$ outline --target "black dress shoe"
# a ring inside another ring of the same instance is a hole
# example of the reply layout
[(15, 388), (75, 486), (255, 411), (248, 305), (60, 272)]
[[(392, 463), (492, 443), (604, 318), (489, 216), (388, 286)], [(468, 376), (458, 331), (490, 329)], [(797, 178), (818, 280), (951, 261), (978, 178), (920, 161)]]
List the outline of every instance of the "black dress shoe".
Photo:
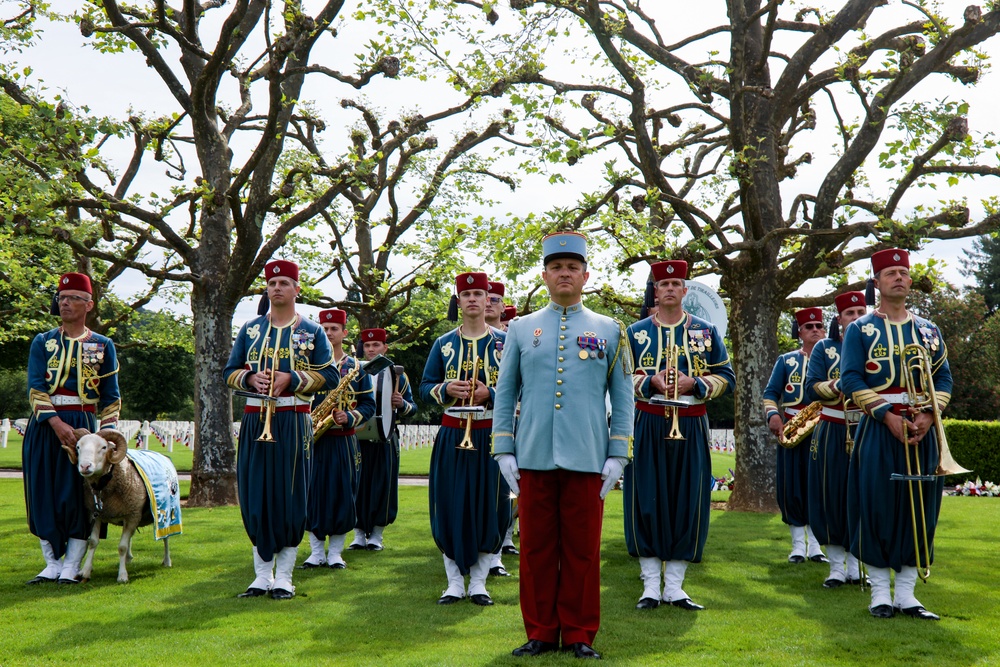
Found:
[(286, 600), (294, 598), (294, 592), (284, 589), (279, 588), (275, 588), (270, 591), (270, 597), (275, 600)]
[(61, 578), (57, 579), (57, 584), (62, 585), (75, 585), (80, 583), (80, 581), (76, 579)]
[(519, 555), (519, 551), (516, 547), (511, 545), (506, 545), (508, 546), (503, 546), (501, 551), (502, 555), (510, 555), (514, 556)]
[(536, 656), (544, 653), (556, 651), (558, 648), (558, 644), (532, 639), (523, 645), (513, 650), (512, 655), (517, 657), (530, 656)]
[(880, 618), (892, 618), (894, 614), (894, 609), (892, 605), (886, 604), (882, 604), (870, 608), (870, 612), (873, 617)]
[(455, 603), (461, 600), (462, 598), (457, 596), (449, 595), (443, 595), (438, 599), (437, 604), (442, 605), (450, 605)]
[(249, 587), (247, 590), (237, 595), (238, 598), (247, 598), (258, 597), (266, 595), (268, 591), (264, 589), (252, 587)]
[(829, 559), (823, 554), (821, 553), (809, 557), (809, 560), (816, 563), (829, 563)]
[(348, 546), (348, 550), (365, 550), (368, 548), (367, 545), (358, 543), (353, 543)]
[(511, 576), (507, 570), (502, 566), (494, 566), (489, 571), (489, 576), (500, 577), (507, 577)]
[(933, 620), (935, 621), (940, 620), (940, 616), (927, 610), (922, 606), (917, 606), (906, 608), (901, 608), (900, 611), (905, 615), (923, 620)]
[(346, 569), (346, 564), (341, 562), (330, 563), (329, 566), (332, 569)]
[(601, 659), (601, 655), (594, 650), (590, 645), (582, 642), (577, 642), (563, 647), (563, 651), (572, 651), (575, 658), (584, 658)]
[(830, 589), (838, 588), (846, 584), (847, 582), (839, 579), (833, 578), (829, 578), (822, 583), (823, 587)]
[(796, 564), (805, 563), (805, 557), (801, 555), (795, 554), (788, 557), (788, 562)]
[(297, 567), (297, 569), (304, 570), (317, 568), (325, 566), (323, 564), (311, 563), (306, 561)]
[(30, 580), (26, 582), (26, 585), (34, 585), (46, 583), (52, 583), (58, 580), (55, 578), (49, 578), (43, 577), (39, 575)]
[(368, 551), (382, 551), (384, 547), (380, 544), (368, 543), (365, 549)]
[(658, 599), (654, 598), (644, 597), (637, 603), (636, 608), (641, 610), (654, 609), (658, 607), (660, 602)]
[(688, 611), (694, 611), (703, 610), (704, 606), (696, 604), (689, 598), (685, 598), (678, 600), (672, 601), (669, 603), (673, 606), (681, 608)]
[(494, 604), (493, 600), (486, 594), (474, 594), (469, 597), (473, 603), (479, 606), (493, 606)]

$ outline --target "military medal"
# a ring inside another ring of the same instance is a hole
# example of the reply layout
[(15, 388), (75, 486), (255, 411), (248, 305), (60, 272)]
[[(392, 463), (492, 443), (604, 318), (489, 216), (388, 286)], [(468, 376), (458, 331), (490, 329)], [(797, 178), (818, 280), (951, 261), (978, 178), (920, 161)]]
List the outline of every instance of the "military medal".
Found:
[(588, 352), (584, 349), (581, 349), (578, 356), (582, 360), (586, 360), (589, 356)]

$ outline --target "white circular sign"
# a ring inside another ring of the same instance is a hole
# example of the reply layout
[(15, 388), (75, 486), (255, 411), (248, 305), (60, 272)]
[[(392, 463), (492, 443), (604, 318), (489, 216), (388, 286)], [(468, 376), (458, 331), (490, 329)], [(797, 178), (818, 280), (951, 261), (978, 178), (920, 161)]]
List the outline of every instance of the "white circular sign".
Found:
[(687, 279), (686, 284), (688, 291), (683, 300), (682, 304), (683, 310), (694, 316), (704, 319), (714, 324), (720, 335), (724, 337), (727, 331), (728, 317), (724, 302), (717, 292), (711, 287), (703, 283)]

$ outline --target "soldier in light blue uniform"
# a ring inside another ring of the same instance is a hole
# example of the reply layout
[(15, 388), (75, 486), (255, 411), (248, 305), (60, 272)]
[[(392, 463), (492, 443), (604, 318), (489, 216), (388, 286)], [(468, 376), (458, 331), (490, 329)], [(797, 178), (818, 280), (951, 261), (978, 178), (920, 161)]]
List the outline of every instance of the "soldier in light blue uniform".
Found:
[[(810, 355), (814, 346), (825, 334), (822, 309), (818, 308), (806, 308), (796, 312), (791, 336), (801, 338), (802, 345), (800, 349), (779, 356), (764, 392), (763, 404), (769, 428), (777, 437), (782, 433), (784, 423), (808, 405), (805, 380)], [(776, 485), (777, 501), (784, 521), (790, 528), (793, 548), (787, 560), (792, 563), (802, 563), (808, 558), (814, 562), (828, 562), (809, 526), (808, 497), (808, 471), (809, 449), (803, 442), (794, 448), (778, 447), (777, 456)]]
[[(543, 239), (544, 278), (551, 300), (543, 309), (510, 322), (494, 407), (493, 450), (502, 472), (519, 500), (521, 544), (520, 563), (521, 610), (529, 642), (513, 651), (515, 656), (529, 656), (556, 650), (561, 639), (563, 648), (582, 658), (600, 657), (591, 647), (600, 623), (600, 539), (604, 497), (619, 478), (630, 454), (633, 424), (632, 358), (621, 323), (583, 307), (581, 293), (589, 275), (586, 269), (586, 238), (576, 232), (551, 234)], [(515, 410), (519, 399), (521, 407), (515, 436)], [(609, 396), (611, 406), (610, 431), (605, 398)]]
[(861, 412), (846, 403), (840, 389), (841, 361), (841, 330), (866, 313), (864, 293), (850, 290), (835, 297), (837, 312), (830, 329), (830, 336), (818, 342), (811, 353), (806, 376), (808, 401), (820, 400), (823, 404), (820, 420), (811, 437), (810, 444), (808, 498), (809, 523), (820, 545), (825, 545), (830, 562), (830, 574), (822, 585), (826, 588), (836, 588), (846, 583), (861, 584), (858, 560), (847, 551), (850, 546), (847, 507), (848, 470), (853, 433)]
[[(952, 381), (945, 344), (937, 325), (906, 310), (906, 300), (912, 284), (907, 251), (891, 248), (872, 255), (872, 268), (881, 297), (878, 309), (850, 324), (844, 338), (841, 387), (864, 412), (857, 428), (856, 442), (850, 465), (848, 498), (852, 540), (851, 552), (866, 565), (872, 589), (870, 613), (877, 618), (891, 618), (896, 611), (924, 620), (938, 620), (939, 616), (925, 609), (913, 594), (918, 575), (933, 562), (935, 531), (940, 510), (945, 477), (939, 476), (927, 481), (890, 481), (891, 474), (921, 473), (934, 476), (940, 458), (933, 411), (923, 407), (910, 407), (905, 385), (917, 381), (905, 366), (918, 351), (902, 353), (907, 344), (924, 348), (930, 361), (930, 375), (939, 408), (943, 410), (951, 399)], [(890, 570), (896, 571), (894, 596), (890, 596)], [(930, 392), (931, 387), (917, 387), (918, 392)]]
[(299, 316), (295, 310), (295, 300), (300, 291), (298, 265), (287, 260), (274, 260), (265, 266), (267, 290), (257, 317), (245, 323), (236, 337), (224, 374), (227, 385), (234, 389), (278, 398), (270, 422), (272, 441), (260, 441), (266, 422), (266, 400), (248, 397), (239, 432), (237, 478), (241, 516), (253, 549), (255, 579), (239, 597), (255, 597), (269, 594), (274, 599), (291, 599), (294, 595), (292, 577), (298, 546), (305, 532), (309, 454), (312, 444), (311, 400), (314, 393), (328, 386), (336, 386), (339, 376), (332, 360), (330, 345), (320, 326)]
[(35, 336), (30, 348), (27, 374), (29, 399), (32, 413), (25, 431), (22, 449), (22, 463), (29, 530), (39, 538), (46, 567), (27, 583), (32, 585), (56, 581), (65, 584), (77, 584), (78, 567), (85, 550), (92, 522), (83, 505), (83, 479), (63, 449), (76, 449), (75, 428), (84, 428), (92, 432), (116, 427), (121, 406), (117, 377), (118, 367), (114, 344), (109, 338), (91, 331), (86, 325), (87, 315), (94, 307), (91, 281), (85, 274), (67, 273), (60, 277), (53, 313), (61, 318), (61, 326)]
[[(736, 380), (723, 339), (713, 324), (683, 311), (682, 305), (686, 290), (687, 261), (669, 260), (652, 264), (657, 308), (653, 315), (629, 326), (628, 339), (636, 366), (634, 381), (636, 404), (634, 461), (624, 470), (625, 541), (630, 555), (638, 558), (644, 587), (637, 609), (654, 609), (661, 601), (688, 611), (702, 610), (682, 588), (687, 564), (700, 562), (707, 538), (713, 483), (706, 402), (730, 392)], [(650, 403), (651, 397), (674, 399), (674, 384), (678, 399), (685, 403), (674, 422), (672, 409)], [(677, 350), (676, 378), (672, 373), (670, 359), (672, 348)], [(678, 429), (678, 438), (669, 438), (675, 423)], [(661, 569), (664, 583), (660, 589)]]

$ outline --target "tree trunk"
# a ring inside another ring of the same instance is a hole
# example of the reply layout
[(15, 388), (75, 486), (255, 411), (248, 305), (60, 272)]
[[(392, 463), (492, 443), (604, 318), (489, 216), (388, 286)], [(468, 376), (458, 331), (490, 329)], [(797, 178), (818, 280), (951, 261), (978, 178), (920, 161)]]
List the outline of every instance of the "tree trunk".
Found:
[(768, 430), (763, 411), (763, 392), (778, 354), (777, 335), (775, 328), (780, 309), (769, 301), (773, 298), (775, 276), (770, 271), (746, 272), (736, 271), (743, 279), (727, 281), (726, 288), (731, 297), (729, 332), (733, 347), (731, 356), (736, 377), (735, 398), (735, 441), (736, 451), (735, 486), (729, 501), (730, 508), (743, 511), (776, 512), (776, 452), (773, 438)]
[(230, 298), (223, 294), (223, 282), (206, 276), (200, 284), (196, 283), (191, 295), (195, 340), (195, 392), (194, 396), (195, 428), (193, 469), (188, 505), (206, 507), (237, 503), (236, 476), (236, 450), (231, 427), (233, 420), (231, 395), (223, 375), (232, 345), (232, 321), (234, 312)]

